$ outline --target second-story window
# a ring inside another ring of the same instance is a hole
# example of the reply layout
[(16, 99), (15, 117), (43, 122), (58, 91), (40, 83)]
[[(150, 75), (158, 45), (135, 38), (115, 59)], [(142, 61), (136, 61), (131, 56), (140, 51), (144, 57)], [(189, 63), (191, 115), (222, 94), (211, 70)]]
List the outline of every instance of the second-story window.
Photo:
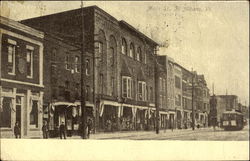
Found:
[(138, 83), (138, 99), (144, 101), (146, 101), (147, 97), (146, 82), (140, 81)]
[(89, 75), (90, 73), (90, 60), (88, 59), (86, 59), (86, 65), (85, 63), (86, 69), (86, 75)]
[(86, 101), (89, 101), (89, 96), (90, 88), (87, 84), (86, 89), (86, 94), (85, 95)]
[(70, 70), (70, 56), (67, 52), (65, 59), (65, 66), (66, 70)]
[(122, 54), (127, 55), (127, 44), (125, 39), (123, 37), (122, 42)]
[(100, 74), (99, 80), (100, 90), (99, 89), (100, 94), (103, 94), (104, 86), (103, 78), (103, 74)]
[(30, 46), (26, 46), (27, 50), (26, 56), (27, 66), (27, 76), (28, 78), (32, 78), (33, 76), (33, 54), (34, 48)]
[(75, 72), (79, 73), (80, 71), (80, 60), (79, 56), (75, 56)]
[(142, 57), (141, 48), (139, 46), (137, 49), (137, 59), (136, 57), (137, 61), (142, 61)]
[(114, 58), (114, 48), (112, 47), (110, 47), (110, 63), (112, 67), (114, 64), (115, 59)]
[(131, 77), (124, 77), (126, 76), (122, 77), (122, 93), (123, 97), (130, 98), (132, 97), (132, 81)]
[(180, 77), (176, 76), (175, 77), (175, 87), (180, 89), (181, 88), (181, 84)]
[(132, 42), (130, 45), (129, 57), (130, 56), (132, 59), (134, 56), (134, 46)]
[(8, 74), (15, 75), (15, 63), (16, 47), (16, 41), (15, 41), (8, 39)]
[(166, 92), (165, 85), (166, 82), (164, 78), (162, 80), (162, 86), (163, 94), (164, 96)]
[(111, 80), (111, 95), (114, 96), (115, 90), (115, 86), (114, 77), (112, 77)]

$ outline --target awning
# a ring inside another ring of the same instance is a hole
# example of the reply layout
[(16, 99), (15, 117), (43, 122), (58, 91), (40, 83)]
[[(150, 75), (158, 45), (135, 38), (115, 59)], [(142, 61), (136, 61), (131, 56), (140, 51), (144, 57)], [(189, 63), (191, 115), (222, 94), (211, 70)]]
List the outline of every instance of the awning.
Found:
[(77, 104), (68, 102), (56, 102), (51, 104), (53, 105), (51, 106), (69, 106), (67, 107), (72, 106), (77, 106)]

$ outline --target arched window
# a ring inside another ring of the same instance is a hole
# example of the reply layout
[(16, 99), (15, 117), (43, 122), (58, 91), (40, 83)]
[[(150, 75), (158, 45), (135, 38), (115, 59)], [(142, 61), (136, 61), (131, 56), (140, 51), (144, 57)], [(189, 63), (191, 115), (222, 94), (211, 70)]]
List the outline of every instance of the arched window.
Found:
[(137, 58), (135, 58), (139, 61), (142, 61), (142, 57), (141, 48), (139, 46), (137, 49)]
[(122, 54), (127, 55), (127, 44), (125, 39), (123, 37), (122, 42)]
[(113, 66), (115, 63), (116, 54), (117, 48), (116, 50), (117, 47), (115, 46), (117, 46), (115, 37), (112, 35), (111, 35), (109, 39), (109, 46), (110, 46), (109, 50), (110, 48), (109, 53), (108, 59), (110, 60), (108, 60), (110, 65)]
[(132, 42), (130, 45), (130, 49), (129, 56), (133, 58), (134, 56), (134, 46)]

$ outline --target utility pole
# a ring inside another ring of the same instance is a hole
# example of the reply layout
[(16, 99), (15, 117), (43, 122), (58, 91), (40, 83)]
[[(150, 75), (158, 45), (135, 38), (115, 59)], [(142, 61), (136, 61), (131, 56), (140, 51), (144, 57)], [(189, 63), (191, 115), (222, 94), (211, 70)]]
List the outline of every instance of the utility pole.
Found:
[(192, 130), (196, 129), (195, 128), (195, 122), (194, 115), (195, 117), (194, 112), (194, 73), (192, 68)]
[(155, 99), (156, 115), (156, 134), (159, 134), (159, 114), (158, 99), (158, 66), (157, 59), (156, 48), (155, 51), (155, 75), (154, 73), (155, 81)]
[(82, 120), (82, 139), (87, 139), (86, 135), (87, 131), (86, 130), (87, 126), (86, 125), (87, 121), (86, 114), (85, 99), (85, 95), (86, 89), (85, 90), (86, 81), (85, 83), (86, 78), (85, 76), (86, 72), (85, 67), (85, 48), (84, 44), (85, 40), (84, 33), (84, 20), (83, 5), (83, 1), (81, 1), (81, 30), (82, 28), (81, 35), (81, 102)]

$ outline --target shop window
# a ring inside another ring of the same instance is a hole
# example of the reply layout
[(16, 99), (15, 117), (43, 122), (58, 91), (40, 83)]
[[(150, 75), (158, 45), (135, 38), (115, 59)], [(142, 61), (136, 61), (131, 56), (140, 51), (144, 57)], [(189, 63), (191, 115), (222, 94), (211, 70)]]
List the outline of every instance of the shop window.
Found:
[(138, 99), (142, 101), (146, 101), (147, 92), (146, 91), (146, 82), (140, 81), (138, 83)]
[(32, 105), (32, 109), (30, 113), (30, 125), (31, 125), (37, 128), (38, 126), (38, 101), (36, 100), (32, 100), (32, 104), (30, 105)]
[(0, 127), (12, 128), (11, 127), (11, 109), (13, 105), (12, 103), (12, 99), (8, 97), (4, 97), (0, 99), (2, 99), (2, 107), (0, 107)]
[(80, 72), (80, 57), (79, 56), (75, 56), (75, 72), (78, 73)]
[(130, 98), (132, 97), (132, 81), (131, 77), (122, 77), (122, 93), (123, 97)]
[(27, 68), (27, 76), (28, 78), (32, 78), (33, 76), (33, 60), (34, 48), (30, 46), (27, 45), (26, 47), (27, 51), (26, 54)]
[(9, 43), (7, 47), (8, 49), (8, 74), (15, 75), (15, 63), (16, 47), (16, 42), (12, 40), (8, 39), (8, 43)]
[(86, 69), (86, 75), (89, 75), (90, 73), (90, 60), (88, 59), (86, 59), (86, 65), (85, 63)]
[(122, 42), (122, 54), (127, 55), (127, 44), (125, 39), (123, 37)]

